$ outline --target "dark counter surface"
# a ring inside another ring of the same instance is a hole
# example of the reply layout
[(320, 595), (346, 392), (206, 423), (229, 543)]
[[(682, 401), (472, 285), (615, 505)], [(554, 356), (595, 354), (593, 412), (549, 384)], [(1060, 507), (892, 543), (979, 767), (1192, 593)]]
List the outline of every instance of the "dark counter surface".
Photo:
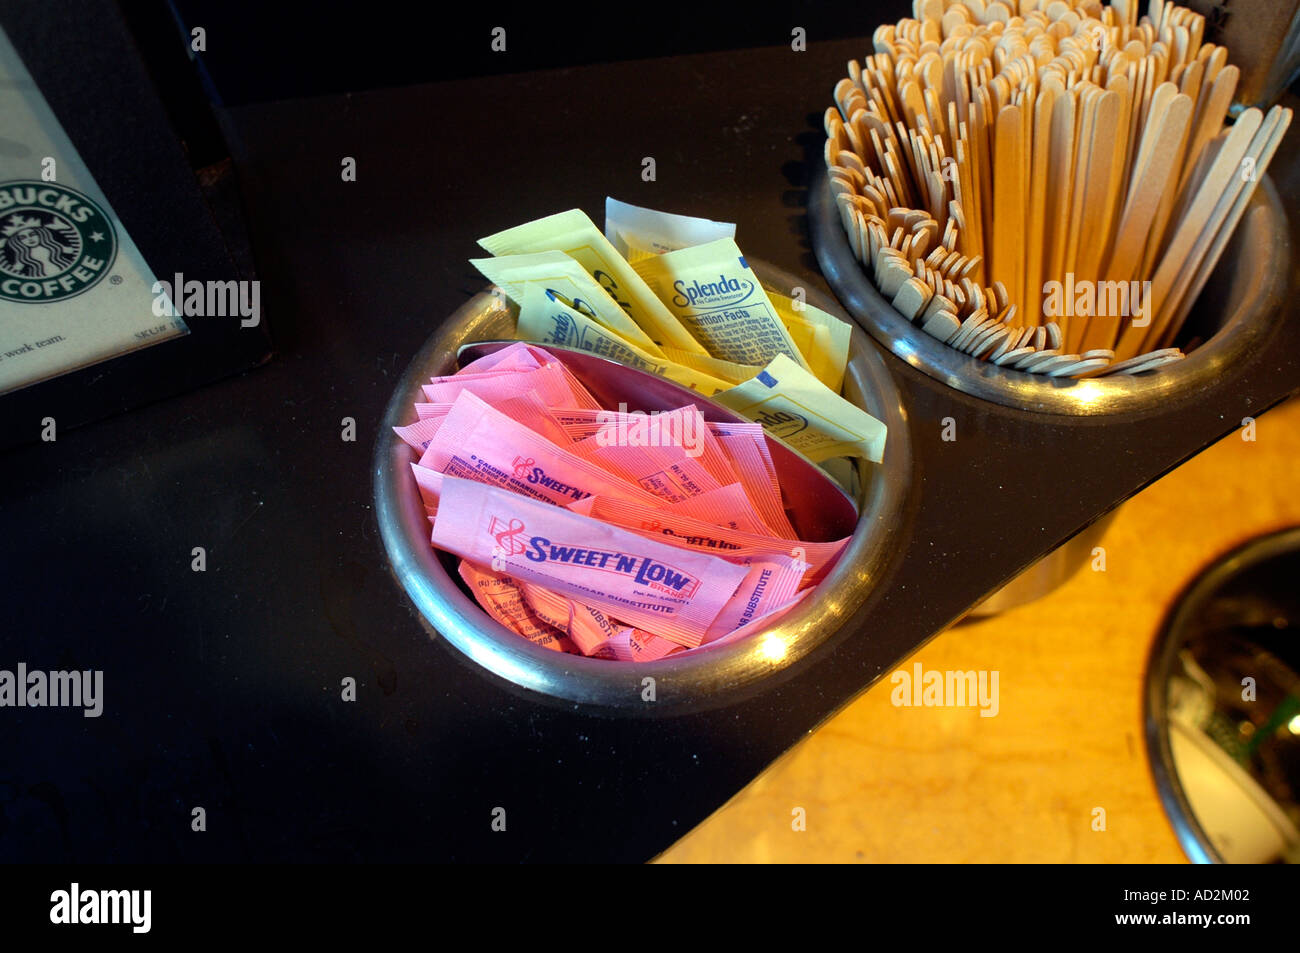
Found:
[[(1063, 419), (1005, 409), (953, 392), (888, 355), (911, 421), (915, 479), (893, 563), (843, 639), (833, 640), (775, 684), (729, 707), (674, 718), (613, 718), (508, 688), (429, 635), (387, 570), (372, 511), (370, 467), (376, 424), (406, 363), (443, 319), (485, 284), (468, 263), (480, 236), (549, 213), (579, 206), (601, 222), (604, 196), (737, 223), (740, 247), (825, 289), (808, 245), (803, 206), (809, 171), (821, 149), (820, 118), (845, 61), (866, 48), (862, 40), (644, 61), (241, 107), (226, 113), (279, 357), (260, 370), (5, 454), (0, 472), (0, 516), (5, 532), (0, 668), (103, 669), (106, 710), (97, 720), (70, 709), (0, 709), (0, 860), (645, 860), (671, 844), (837, 708), (1029, 563), (1171, 468), (1300, 387), (1300, 324), (1290, 315), (1265, 353), (1194, 400), (1119, 419)], [(1296, 196), (1293, 132), (1273, 171), (1288, 209)], [(357, 181), (341, 181), (342, 158), (356, 158)], [(206, 809), (207, 832), (191, 831), (192, 808)], [(942, 418), (955, 418), (958, 440), (941, 441)], [(207, 572), (190, 570), (196, 546), (207, 549)], [(340, 439), (343, 417), (356, 419), (356, 442)], [(345, 677), (359, 683), (354, 704), (340, 698)], [(643, 157), (655, 158), (657, 181), (641, 180)], [(506, 832), (490, 828), (495, 807), (507, 809)]]

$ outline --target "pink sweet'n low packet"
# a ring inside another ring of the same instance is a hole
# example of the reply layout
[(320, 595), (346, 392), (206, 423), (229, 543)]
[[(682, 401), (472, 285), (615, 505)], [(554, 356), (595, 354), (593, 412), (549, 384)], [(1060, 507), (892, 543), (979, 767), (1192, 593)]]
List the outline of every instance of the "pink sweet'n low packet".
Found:
[(412, 472), (432, 525), (431, 545), (461, 558), (459, 572), (467, 589), (490, 617), (518, 636), (548, 650), (622, 662), (650, 662), (708, 644), (731, 642), (766, 627), (802, 602), (839, 557), (848, 541), (806, 542), (795, 540), (763, 436), (757, 425), (707, 423), (693, 404), (651, 416), (656, 426), (647, 430), (644, 414), (604, 410), (566, 366), (542, 348), (520, 342), (487, 355), (453, 375), (431, 379), (415, 408), (417, 421), (394, 431), (413, 448)]
[(688, 647), (697, 646), (749, 573), (748, 569), (715, 556), (666, 545), (600, 521), (479, 482), (445, 476), (432, 535), (432, 544), (481, 566), (567, 596), (631, 624)]

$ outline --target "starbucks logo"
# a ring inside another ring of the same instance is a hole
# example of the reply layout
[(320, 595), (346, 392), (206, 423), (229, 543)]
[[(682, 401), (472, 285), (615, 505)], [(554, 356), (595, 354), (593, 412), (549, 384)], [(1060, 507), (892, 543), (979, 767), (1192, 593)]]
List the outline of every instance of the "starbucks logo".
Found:
[(0, 299), (25, 303), (46, 303), (72, 297), (92, 287), (108, 273), (117, 252), (116, 234), (104, 211), (83, 193), (55, 183), (20, 181), (0, 183)]

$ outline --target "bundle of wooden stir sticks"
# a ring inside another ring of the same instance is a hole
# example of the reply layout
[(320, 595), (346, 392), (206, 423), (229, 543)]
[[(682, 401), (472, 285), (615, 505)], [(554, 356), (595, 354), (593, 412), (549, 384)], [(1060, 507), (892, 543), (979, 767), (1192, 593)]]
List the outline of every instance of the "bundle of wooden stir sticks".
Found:
[(1136, 0), (1070, 3), (1062, 0), (913, 0), (913, 17), (875, 30), (873, 55), (850, 63), (825, 117), (826, 161), (842, 221), (854, 253), (897, 309), (932, 335), (977, 357), (1030, 372), (1071, 378), (1146, 371), (1183, 356), (1172, 344), (1292, 119), (1290, 109), (1247, 109), (1224, 128), (1239, 76), (1223, 47), (1202, 42), (1205, 18), (1185, 8), (1155, 0), (1139, 21)]

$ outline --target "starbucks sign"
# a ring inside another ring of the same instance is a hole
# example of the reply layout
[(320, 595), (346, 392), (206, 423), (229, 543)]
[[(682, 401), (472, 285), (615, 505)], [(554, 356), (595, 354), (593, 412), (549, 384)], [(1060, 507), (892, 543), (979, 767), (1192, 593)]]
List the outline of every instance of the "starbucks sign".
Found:
[(109, 272), (117, 253), (117, 240), (113, 226), (102, 209), (87, 196), (73, 189), (50, 182), (14, 181), (0, 183), (0, 300), (37, 304), (54, 302), (80, 294), (98, 283)]

